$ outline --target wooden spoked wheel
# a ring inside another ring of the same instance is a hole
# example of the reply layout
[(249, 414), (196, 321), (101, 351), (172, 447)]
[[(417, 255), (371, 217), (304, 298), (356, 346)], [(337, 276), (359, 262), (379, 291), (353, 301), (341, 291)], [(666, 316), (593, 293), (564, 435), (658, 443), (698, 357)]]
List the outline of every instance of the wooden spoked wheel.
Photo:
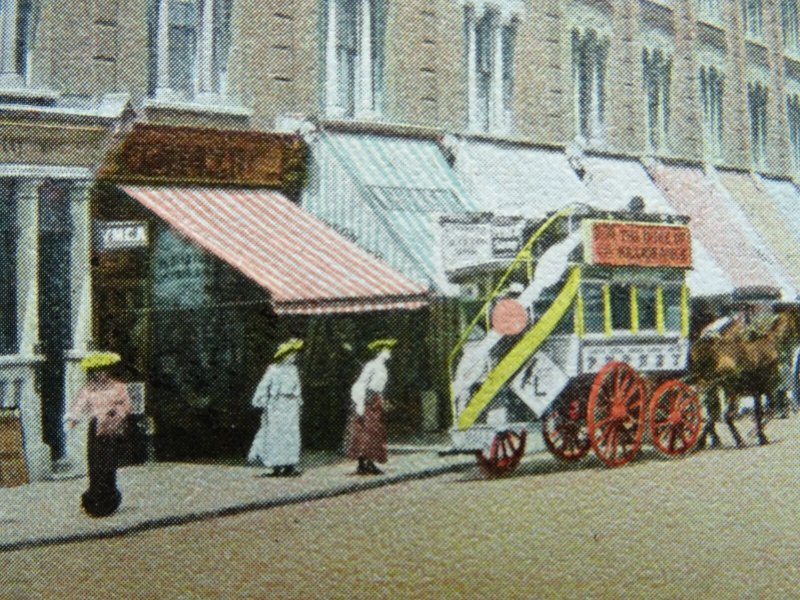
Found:
[(640, 446), (644, 427), (645, 411), (645, 384), (631, 367), (621, 362), (610, 362), (602, 368), (595, 378), (591, 387), (587, 412), (588, 430), (591, 445), (599, 459), (610, 468), (624, 465), (634, 457)]
[(487, 477), (495, 478), (510, 474), (518, 465), (524, 454), (527, 433), (523, 430), (518, 434), (512, 431), (506, 431), (498, 432), (493, 439), (488, 452), (488, 456), (482, 451), (476, 452), (476, 457), (479, 468)]
[(555, 457), (565, 461), (578, 461), (587, 454), (591, 447), (586, 418), (585, 403), (578, 397), (566, 397), (555, 404), (544, 416), (542, 422), (542, 434), (546, 446)]
[(701, 403), (695, 390), (678, 380), (670, 380), (658, 387), (653, 396), (650, 408), (649, 422), (651, 438), (654, 445), (659, 451), (669, 456), (679, 456), (689, 451), (697, 441), (701, 431), (703, 423)]

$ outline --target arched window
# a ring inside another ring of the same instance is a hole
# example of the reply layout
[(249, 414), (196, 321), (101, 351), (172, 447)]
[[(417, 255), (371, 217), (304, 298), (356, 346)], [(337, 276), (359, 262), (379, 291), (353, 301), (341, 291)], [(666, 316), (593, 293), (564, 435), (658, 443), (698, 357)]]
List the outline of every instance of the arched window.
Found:
[(601, 36), (593, 29), (582, 31), (575, 29), (572, 33), (573, 72), (578, 135), (589, 143), (601, 143), (604, 137), (605, 121), (606, 75), (609, 42), (608, 38)]
[(724, 76), (719, 68), (711, 65), (702, 65), (699, 70), (700, 95), (702, 106), (702, 115), (705, 155), (710, 158), (719, 158), (721, 153), (723, 124), (723, 94)]
[(768, 89), (761, 82), (752, 82), (748, 84), (748, 106), (750, 117), (751, 143), (751, 152), (753, 161), (756, 166), (763, 166), (766, 158), (767, 122), (767, 109)]
[(643, 82), (646, 99), (648, 142), (651, 149), (656, 150), (663, 150), (667, 145), (667, 139), (669, 131), (670, 95), (672, 58), (659, 49), (644, 49), (642, 57), (643, 63)]
[(516, 19), (513, 13), (507, 14), (504, 20), (502, 12), (495, 7), (485, 8), (483, 14), (477, 16), (475, 7), (468, 5), (465, 10), (469, 99), (469, 126), (472, 130), (490, 132), (507, 132), (510, 127), (513, 89), (513, 65)]
[(183, 101), (212, 101), (226, 95), (231, 21), (232, 0), (154, 0), (150, 7), (151, 69), (151, 90), (156, 99)]

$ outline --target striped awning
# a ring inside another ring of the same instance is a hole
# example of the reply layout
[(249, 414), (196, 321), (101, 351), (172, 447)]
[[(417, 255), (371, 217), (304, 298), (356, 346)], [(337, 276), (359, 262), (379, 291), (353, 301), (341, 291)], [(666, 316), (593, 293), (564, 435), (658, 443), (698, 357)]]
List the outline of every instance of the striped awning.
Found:
[(776, 260), (732, 200), (727, 198), (713, 177), (713, 170), (709, 176), (699, 167), (668, 165), (659, 163), (651, 169), (651, 175), (668, 200), (679, 212), (691, 216), (691, 230), (700, 240), (726, 274), (735, 287), (763, 286), (780, 289), (787, 298), (795, 297), (797, 292)]
[(456, 178), (435, 141), (367, 134), (323, 133), (313, 148), (317, 169), (303, 195), (303, 207), (340, 231), (347, 231), (358, 244), (413, 280), (420, 282), (440, 295), (457, 295), (458, 288), (449, 283), (441, 257), (439, 216), (464, 213), (475, 208)]
[(396, 309), (416, 309), (425, 305), (427, 291), (355, 245), (275, 191), (230, 189), (122, 186), (122, 190), (187, 238), (228, 264), (269, 292), (277, 314), (314, 314), (360, 312)]

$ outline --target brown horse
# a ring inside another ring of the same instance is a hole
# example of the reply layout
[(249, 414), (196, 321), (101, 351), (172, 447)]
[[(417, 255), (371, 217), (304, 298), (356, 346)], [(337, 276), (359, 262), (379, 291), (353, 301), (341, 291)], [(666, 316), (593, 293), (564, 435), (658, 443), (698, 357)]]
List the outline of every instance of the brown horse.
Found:
[(780, 381), (780, 364), (788, 348), (797, 342), (800, 332), (797, 312), (783, 311), (774, 316), (765, 332), (755, 332), (742, 325), (740, 321), (715, 337), (702, 337), (693, 343), (690, 355), (690, 377), (700, 392), (706, 399), (708, 417), (698, 445), (703, 448), (707, 435), (711, 438), (712, 447), (720, 442), (714, 426), (721, 413), (719, 391), (723, 391), (726, 401), (725, 420), (738, 447), (742, 447), (744, 443), (734, 423), (734, 418), (738, 411), (740, 397), (751, 395), (754, 399), (754, 415), (758, 440), (761, 446), (768, 443), (764, 430), (762, 397), (766, 397), (768, 404), (772, 406), (775, 391)]

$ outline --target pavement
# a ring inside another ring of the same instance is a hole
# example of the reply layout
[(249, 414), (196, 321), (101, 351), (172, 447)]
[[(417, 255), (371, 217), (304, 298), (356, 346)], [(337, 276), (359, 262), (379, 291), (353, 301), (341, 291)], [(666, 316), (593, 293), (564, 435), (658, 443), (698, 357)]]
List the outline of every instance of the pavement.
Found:
[(378, 476), (355, 476), (353, 462), (339, 460), (330, 465), (330, 457), (304, 456), (301, 465), (303, 476), (291, 478), (264, 477), (271, 470), (264, 467), (155, 462), (118, 469), (118, 484), (123, 496), (122, 506), (113, 516), (99, 519), (90, 518), (80, 509), (80, 496), (87, 486), (86, 477), (36, 482), (13, 488), (0, 488), (0, 552), (62, 543), (105, 538), (279, 506), (307, 502), (472, 468), (475, 464), (473, 456), (464, 455), (439, 456), (440, 446), (403, 444), (390, 448), (389, 463), (380, 466), (386, 472)]

